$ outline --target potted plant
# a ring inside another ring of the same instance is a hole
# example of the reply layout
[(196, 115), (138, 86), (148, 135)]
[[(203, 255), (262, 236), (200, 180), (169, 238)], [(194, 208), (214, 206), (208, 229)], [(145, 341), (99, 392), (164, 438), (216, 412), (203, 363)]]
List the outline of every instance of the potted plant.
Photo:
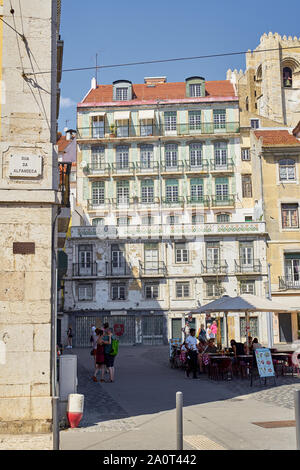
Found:
[(115, 137), (116, 133), (116, 127), (113, 123), (111, 126), (110, 124), (110, 135), (111, 137)]

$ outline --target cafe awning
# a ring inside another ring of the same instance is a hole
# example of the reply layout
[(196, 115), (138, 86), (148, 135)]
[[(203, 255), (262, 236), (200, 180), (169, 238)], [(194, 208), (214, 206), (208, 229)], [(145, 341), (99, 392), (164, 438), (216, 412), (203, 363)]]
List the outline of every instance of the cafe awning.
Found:
[(154, 111), (153, 109), (151, 110), (141, 110), (138, 112), (139, 120), (153, 120), (154, 118)]
[(97, 111), (89, 113), (90, 116), (102, 116), (102, 117), (106, 115), (106, 112), (102, 111)]
[(130, 116), (130, 111), (118, 111), (114, 112), (114, 119), (115, 121), (120, 120), (129, 120)]

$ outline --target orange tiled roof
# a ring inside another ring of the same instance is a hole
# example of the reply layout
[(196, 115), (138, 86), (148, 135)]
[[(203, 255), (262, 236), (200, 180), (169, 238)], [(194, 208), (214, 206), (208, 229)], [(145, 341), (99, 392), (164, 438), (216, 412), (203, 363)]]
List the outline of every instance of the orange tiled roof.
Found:
[(294, 137), (295, 136), (291, 134), (286, 130), (257, 130), (259, 131), (254, 131), (255, 135), (258, 139), (262, 136), (263, 142), (263, 146), (300, 146), (300, 141)]
[[(172, 83), (160, 83), (153, 87), (148, 86), (145, 84), (132, 84), (133, 100), (143, 101), (147, 100), (168, 99), (186, 99), (186, 82), (174, 82)], [(206, 97), (236, 97), (233, 85), (229, 80), (225, 80), (221, 81), (209, 81), (205, 83), (206, 93)], [(92, 89), (81, 103), (106, 103), (113, 101), (113, 85), (98, 85), (96, 89)], [(126, 102), (122, 102), (124, 105)]]
[(58, 147), (58, 151), (59, 153), (63, 153), (66, 148), (70, 142), (66, 140), (66, 136), (61, 136), (57, 142)]

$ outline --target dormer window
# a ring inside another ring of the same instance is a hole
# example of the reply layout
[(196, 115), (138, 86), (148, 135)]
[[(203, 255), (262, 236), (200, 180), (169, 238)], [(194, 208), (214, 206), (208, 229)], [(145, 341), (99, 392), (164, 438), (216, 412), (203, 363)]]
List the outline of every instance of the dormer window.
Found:
[(190, 77), (186, 79), (186, 96), (189, 97), (204, 97), (205, 95), (205, 80), (203, 77), (199, 77), (195, 76), (197, 77)]
[(119, 80), (114, 82), (113, 83), (113, 100), (116, 101), (127, 101), (132, 100), (132, 84), (130, 81), (124, 80)]
[(128, 89), (127, 87), (121, 88), (121, 87), (116, 89), (116, 100), (119, 101), (127, 101), (128, 99)]

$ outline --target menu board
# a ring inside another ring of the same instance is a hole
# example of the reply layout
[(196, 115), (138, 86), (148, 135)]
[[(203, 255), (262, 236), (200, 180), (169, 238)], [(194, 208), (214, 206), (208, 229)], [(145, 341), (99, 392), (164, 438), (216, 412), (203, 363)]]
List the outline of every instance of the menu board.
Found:
[(255, 350), (257, 365), (258, 370), (260, 377), (271, 377), (275, 376), (275, 373), (271, 354), (270, 349), (266, 348), (259, 348)]

